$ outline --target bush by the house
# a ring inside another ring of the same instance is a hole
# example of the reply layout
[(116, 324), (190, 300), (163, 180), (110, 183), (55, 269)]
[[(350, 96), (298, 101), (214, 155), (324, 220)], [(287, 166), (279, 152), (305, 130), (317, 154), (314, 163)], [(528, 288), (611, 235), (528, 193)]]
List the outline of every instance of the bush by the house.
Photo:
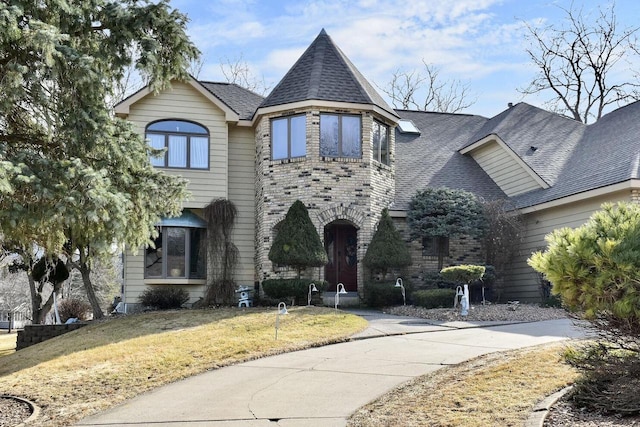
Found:
[(382, 212), (377, 228), (368, 247), (365, 255), (362, 260), (363, 265), (373, 273), (378, 273), (382, 275), (383, 281), (388, 271), (395, 268), (400, 269), (411, 265), (412, 261), (408, 247), (395, 227), (393, 221), (386, 208)]
[(140, 303), (144, 306), (152, 309), (159, 310), (177, 309), (182, 307), (189, 299), (189, 295), (187, 291), (181, 287), (169, 286), (155, 286), (146, 288), (140, 295), (139, 298)]
[(289, 302), (293, 300), (298, 305), (306, 305), (310, 284), (314, 283), (319, 292), (319, 293), (327, 289), (327, 282), (308, 279), (270, 279), (263, 281), (262, 286), (264, 293), (270, 298), (274, 300)]
[(413, 305), (429, 308), (448, 308), (453, 306), (454, 300), (456, 293), (455, 289), (445, 288), (439, 289), (432, 289), (415, 291), (412, 295)]
[(424, 289), (430, 289), (449, 288), (453, 289), (458, 285), (455, 282), (446, 280), (444, 278), (438, 271), (429, 271), (424, 273), (423, 277)]
[(74, 298), (66, 298), (61, 300), (58, 304), (58, 312), (60, 316), (60, 320), (64, 323), (71, 318), (75, 318), (79, 320), (87, 320), (87, 313), (91, 310), (91, 306), (86, 302), (82, 300)]
[[(364, 288), (364, 302), (368, 307), (377, 308), (399, 305), (403, 304), (401, 289), (394, 286), (396, 282), (366, 282)], [(408, 301), (411, 294), (411, 284), (406, 280), (403, 284), (405, 288), (406, 297)]]

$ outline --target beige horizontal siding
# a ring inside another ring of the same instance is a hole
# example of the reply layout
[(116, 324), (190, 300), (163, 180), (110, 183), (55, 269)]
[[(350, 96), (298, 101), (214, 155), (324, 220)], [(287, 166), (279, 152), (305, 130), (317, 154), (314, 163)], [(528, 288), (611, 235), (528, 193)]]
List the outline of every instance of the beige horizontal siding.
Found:
[(537, 273), (527, 264), (527, 260), (533, 252), (546, 248), (545, 236), (549, 234), (554, 230), (564, 227), (578, 227), (585, 223), (594, 212), (598, 210), (603, 203), (608, 202), (629, 201), (631, 197), (629, 190), (613, 194), (528, 214), (524, 217), (526, 225), (526, 235), (520, 248), (520, 252), (508, 273), (505, 282), (505, 299), (517, 299), (525, 301), (538, 301), (540, 297)]
[(229, 136), (229, 199), (236, 205), (238, 212), (238, 217), (232, 238), (240, 253), (240, 258), (235, 277), (236, 282), (240, 285), (252, 285), (256, 281), (255, 274), (255, 138), (253, 129), (231, 126)]
[(164, 169), (169, 174), (182, 176), (189, 180), (188, 189), (192, 194), (190, 199), (183, 204), (188, 208), (202, 208), (212, 199), (221, 197), (226, 198), (228, 193), (228, 126), (223, 112), (188, 84), (174, 82), (172, 89), (164, 91), (155, 96), (149, 95), (131, 106), (128, 119), (134, 123), (138, 131), (143, 135), (147, 125), (151, 122), (164, 119), (180, 119), (192, 121), (199, 123), (207, 128), (210, 134), (210, 170), (171, 169)]
[(513, 196), (527, 192), (536, 189), (541, 188), (540, 184), (502, 147), (496, 142), (492, 142), (475, 150), (471, 154), (474, 159), (501, 189), (509, 196)]

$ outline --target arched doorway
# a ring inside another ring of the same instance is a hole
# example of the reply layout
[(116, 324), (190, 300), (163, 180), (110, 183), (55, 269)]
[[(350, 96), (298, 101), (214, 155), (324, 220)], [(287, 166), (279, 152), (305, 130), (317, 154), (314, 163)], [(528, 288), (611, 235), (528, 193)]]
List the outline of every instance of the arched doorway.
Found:
[(339, 220), (326, 225), (324, 229), (324, 236), (325, 248), (328, 255), (329, 261), (325, 268), (325, 279), (329, 284), (329, 291), (335, 291), (337, 283), (343, 283), (347, 291), (353, 292), (357, 292), (358, 287), (357, 278), (357, 269), (358, 261), (357, 250), (358, 246), (357, 235), (357, 228), (347, 221)]

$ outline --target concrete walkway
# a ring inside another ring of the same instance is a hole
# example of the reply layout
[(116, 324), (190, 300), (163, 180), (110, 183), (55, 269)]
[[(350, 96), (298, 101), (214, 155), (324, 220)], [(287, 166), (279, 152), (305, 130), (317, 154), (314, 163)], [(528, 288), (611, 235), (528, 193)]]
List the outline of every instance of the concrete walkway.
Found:
[(423, 319), (384, 315), (375, 312), (353, 311), (369, 320), (369, 328), (349, 342), (270, 357), (212, 371), (165, 386), (133, 399), (125, 404), (81, 421), (78, 426), (121, 426), (258, 427), (277, 426), (288, 427), (307, 426), (330, 427), (345, 426), (347, 417), (359, 408), (396, 386), (420, 375), (488, 353), (525, 347), (584, 336), (584, 332), (565, 319), (531, 323), (501, 324), (482, 322), (428, 322)]

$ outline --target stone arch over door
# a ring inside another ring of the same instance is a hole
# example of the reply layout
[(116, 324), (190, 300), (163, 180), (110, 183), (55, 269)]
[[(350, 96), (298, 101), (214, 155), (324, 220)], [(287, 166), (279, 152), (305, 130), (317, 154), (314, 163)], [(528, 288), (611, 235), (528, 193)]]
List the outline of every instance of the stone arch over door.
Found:
[(323, 237), (326, 251), (331, 261), (323, 270), (325, 280), (329, 282), (329, 291), (335, 291), (336, 284), (339, 282), (344, 284), (348, 291), (354, 292), (358, 291), (362, 284), (363, 273), (360, 261), (364, 255), (363, 243), (369, 243), (362, 240), (366, 238), (363, 228), (365, 224), (366, 214), (360, 210), (340, 205), (336, 205), (325, 209), (317, 214), (318, 222), (320, 226), (319, 234)]

